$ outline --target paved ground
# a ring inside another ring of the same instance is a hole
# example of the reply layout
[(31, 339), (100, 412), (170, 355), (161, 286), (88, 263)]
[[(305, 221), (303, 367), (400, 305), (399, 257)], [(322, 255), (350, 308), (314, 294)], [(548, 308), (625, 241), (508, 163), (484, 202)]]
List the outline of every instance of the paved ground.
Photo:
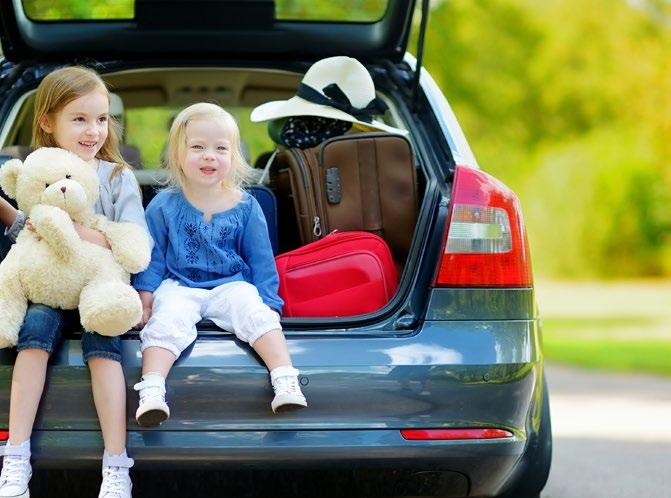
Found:
[(671, 497), (671, 379), (635, 374), (612, 374), (549, 364), (547, 372), (550, 389), (554, 444), (553, 462), (550, 478), (542, 496), (546, 498), (656, 498)]

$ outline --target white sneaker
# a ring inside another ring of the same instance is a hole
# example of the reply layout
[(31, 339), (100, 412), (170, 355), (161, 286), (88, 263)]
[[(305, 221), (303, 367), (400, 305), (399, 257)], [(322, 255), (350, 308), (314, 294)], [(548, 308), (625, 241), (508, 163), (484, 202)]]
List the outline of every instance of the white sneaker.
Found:
[(30, 462), (30, 442), (28, 440), (23, 443), (18, 445), (12, 446), (8, 443), (2, 450), (2, 454), (4, 454), (3, 465), (0, 475), (0, 498), (29, 498), (30, 494), (28, 484), (32, 475), (32, 470)]
[(157, 374), (148, 374), (142, 377), (142, 381), (134, 385), (134, 390), (139, 391), (139, 405), (136, 411), (136, 420), (140, 426), (147, 427), (160, 425), (164, 421), (169, 418), (170, 414), (169, 408), (165, 400), (166, 389), (165, 388), (165, 379), (161, 376)]
[(118, 455), (110, 455), (106, 450), (103, 457), (102, 482), (98, 498), (131, 498), (132, 483), (129, 474), (129, 469), (134, 463), (133, 459), (127, 457), (126, 453)]
[(271, 403), (272, 412), (287, 411), (307, 407), (307, 402), (301, 390), (298, 378), (299, 371), (291, 366), (282, 366), (274, 369), (270, 372), (272, 386), (275, 394), (274, 398)]

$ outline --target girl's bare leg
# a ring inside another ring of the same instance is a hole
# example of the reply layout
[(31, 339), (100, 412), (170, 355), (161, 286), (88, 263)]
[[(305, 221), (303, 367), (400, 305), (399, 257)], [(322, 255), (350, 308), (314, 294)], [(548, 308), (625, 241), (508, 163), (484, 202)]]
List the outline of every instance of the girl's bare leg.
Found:
[(280, 329), (275, 329), (266, 333), (253, 343), (253, 348), (260, 356), (266, 365), (270, 372), (277, 367), (282, 366), (290, 366), (292, 365), (285, 337)]
[(111, 456), (120, 454), (125, 450), (126, 444), (126, 385), (121, 364), (117, 361), (105, 358), (93, 358), (88, 361), (91, 374), (93, 396), (102, 432), (105, 448)]
[(144, 375), (148, 373), (158, 373), (165, 379), (176, 360), (176, 356), (170, 351), (161, 347), (155, 346), (146, 348), (143, 352), (142, 373)]
[(274, 412), (294, 409), (307, 406), (306, 400), (301, 390), (298, 378), (299, 371), (293, 367), (284, 335), (280, 329), (275, 329), (262, 336), (254, 342), (253, 347), (265, 363), (270, 373), (271, 381), (275, 395), (270, 406)]
[(37, 411), (44, 387), (49, 354), (41, 349), (24, 349), (17, 354), (12, 376), (9, 417), (10, 444), (16, 445), (30, 439)]

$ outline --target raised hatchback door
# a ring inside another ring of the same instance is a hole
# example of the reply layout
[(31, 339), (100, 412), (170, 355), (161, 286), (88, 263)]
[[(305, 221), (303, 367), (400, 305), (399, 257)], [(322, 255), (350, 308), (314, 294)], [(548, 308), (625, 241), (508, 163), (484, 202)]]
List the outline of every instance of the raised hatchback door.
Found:
[(82, 57), (107, 58), (131, 57), (209, 59), (233, 58), (238, 59), (262, 58), (276, 60), (316, 59), (332, 55), (348, 55), (364, 60), (384, 58), (399, 62), (405, 53), (415, 0), (342, 0), (335, 2), (328, 0), (133, 0), (63, 0), (57, 4), (32, 0), (0, 0), (0, 37), (4, 53), (8, 60), (16, 62), (27, 59)]

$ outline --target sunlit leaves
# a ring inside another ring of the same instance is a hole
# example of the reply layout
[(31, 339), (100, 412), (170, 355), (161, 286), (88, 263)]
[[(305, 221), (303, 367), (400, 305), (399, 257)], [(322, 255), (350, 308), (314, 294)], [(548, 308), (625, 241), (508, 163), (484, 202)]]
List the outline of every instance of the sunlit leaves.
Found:
[[(276, 18), (281, 19), (304, 20), (332, 20), (358, 22), (371, 22), (379, 20), (384, 14), (387, 6), (387, 0), (342, 0), (338, 2), (307, 0), (276, 0)], [(40, 20), (104, 19), (132, 19), (134, 15), (134, 0), (23, 0), (24, 7), (27, 14), (31, 19)], [(200, 5), (193, 8), (204, 8)]]
[(24, 8), (28, 17), (37, 20), (94, 19), (129, 19), (134, 17), (134, 0), (107, 0), (103, 1), (97, 0), (23, 0)]
[(425, 59), (428, 67), (451, 102), (481, 165), (508, 183), (521, 195), (538, 273), (565, 276), (671, 275), (671, 76), (671, 3), (665, 0), (464, 0), (440, 1), (431, 12)]

